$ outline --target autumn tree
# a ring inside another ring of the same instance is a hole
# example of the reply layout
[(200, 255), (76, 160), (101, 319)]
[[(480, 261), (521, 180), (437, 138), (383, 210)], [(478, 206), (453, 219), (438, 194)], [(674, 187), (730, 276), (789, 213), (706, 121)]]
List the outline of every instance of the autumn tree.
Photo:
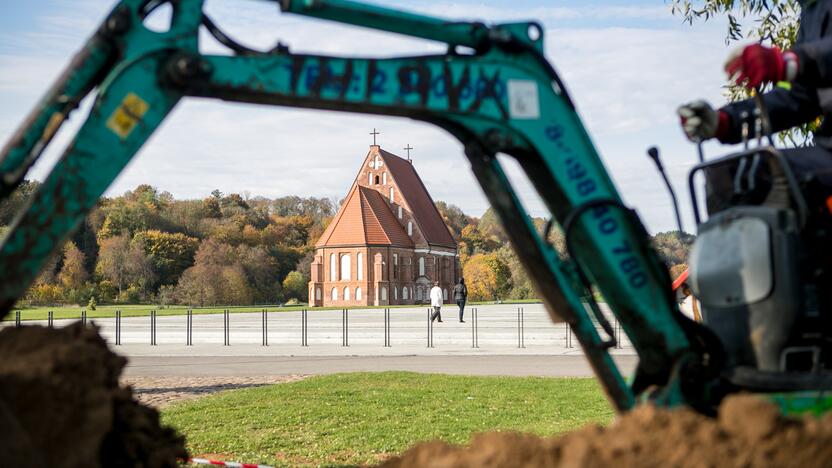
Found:
[(446, 224), (449, 228), (454, 238), (459, 240), (463, 229), (471, 223), (472, 219), (463, 212), (458, 206), (441, 201), (437, 201), (435, 205)]
[(135, 285), (145, 292), (155, 280), (155, 276), (150, 259), (146, 253), (140, 238), (132, 241), (127, 235), (123, 235), (107, 238), (100, 241), (100, 245), (98, 261), (95, 271), (110, 281), (116, 286), (119, 296), (129, 285)]
[(199, 245), (200, 240), (180, 233), (171, 233), (152, 230), (137, 233), (135, 239), (143, 245), (145, 252), (150, 258), (153, 270), (158, 276), (158, 282), (162, 284), (171, 284), (175, 283), (184, 270), (193, 265), (194, 255)]
[(463, 273), (469, 292), (470, 300), (499, 300), (507, 296), (512, 287), (510, 268), (495, 254), (475, 254), (464, 264)]
[(284, 296), (288, 299), (297, 299), (301, 301), (308, 301), (308, 294), (307, 287), (308, 281), (304, 279), (303, 275), (297, 271), (291, 271), (286, 277), (283, 282), (283, 288)]
[(79, 290), (84, 284), (89, 275), (85, 268), (85, 256), (73, 242), (67, 242), (63, 250), (63, 262), (58, 277), (58, 282), (67, 290)]

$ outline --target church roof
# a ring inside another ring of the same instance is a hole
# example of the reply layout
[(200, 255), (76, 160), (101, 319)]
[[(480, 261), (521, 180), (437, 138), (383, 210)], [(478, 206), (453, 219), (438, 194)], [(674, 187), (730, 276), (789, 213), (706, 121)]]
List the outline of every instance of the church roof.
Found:
[(379, 153), (400, 190), (402, 196), (409, 206), (416, 222), (423, 234), (428, 244), (440, 245), (455, 248), (457, 245), (422, 181), (411, 162), (379, 148)]
[(398, 222), (381, 194), (369, 188), (354, 184), (344, 203), (335, 217), (317, 242), (316, 247), (321, 247), (343, 245), (390, 245), (413, 248), (413, 242)]

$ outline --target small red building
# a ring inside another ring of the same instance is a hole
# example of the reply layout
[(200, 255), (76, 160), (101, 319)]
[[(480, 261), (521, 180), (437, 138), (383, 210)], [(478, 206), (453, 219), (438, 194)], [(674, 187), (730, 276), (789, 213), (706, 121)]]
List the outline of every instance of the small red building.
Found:
[(318, 241), (311, 269), (309, 303), (313, 306), (343, 306), (417, 304), (429, 302), (429, 292), (435, 281), (439, 281), (446, 301), (452, 301), (452, 290), (458, 275), (457, 245), (411, 161), (402, 158), (383, 150), (377, 145), (372, 145), (340, 209)]

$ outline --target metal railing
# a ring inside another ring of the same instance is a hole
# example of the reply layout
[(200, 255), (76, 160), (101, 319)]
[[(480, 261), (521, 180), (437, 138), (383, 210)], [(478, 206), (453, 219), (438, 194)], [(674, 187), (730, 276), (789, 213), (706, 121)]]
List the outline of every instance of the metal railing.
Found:
[[(236, 345), (286, 346), (296, 342), (293, 337), (300, 335), (300, 346), (307, 347), (311, 344), (335, 344), (339, 338), (341, 347), (380, 344), (387, 349), (396, 346), (412, 346), (422, 340), (426, 348), (466, 346), (466, 334), (470, 333), (470, 348), (475, 349), (482, 347), (511, 346), (521, 349), (531, 346), (560, 346), (568, 349), (577, 348), (574, 332), (568, 324), (553, 324), (543, 309), (533, 309), (531, 315), (526, 314), (525, 307), (503, 307), (499, 309), (472, 307), (466, 311), (468, 325), (440, 324), (432, 319), (434, 308), (425, 308), (425, 323), (418, 325), (418, 314), (412, 309), (383, 308), (379, 311), (347, 309), (314, 311), (315, 319), (310, 322), (310, 310), (290, 311), (260, 309), (259, 313), (239, 314), (232, 325), (230, 308), (222, 310), (222, 346), (231, 346), (230, 334), (233, 326)], [(86, 310), (76, 311), (74, 319), (63, 319), (68, 315), (61, 312), (61, 319), (56, 322), (56, 314), (51, 310), (40, 316), (40, 323), (50, 327), (61, 326), (71, 320), (80, 320), (81, 324), (97, 323), (105, 337), (116, 345), (122, 345), (126, 337), (128, 343), (145, 343), (149, 334), (149, 346), (170, 345), (170, 332), (174, 331), (185, 346), (193, 346), (196, 333), (201, 342), (217, 343), (218, 316), (207, 314), (195, 326), (193, 309), (186, 309), (184, 323), (176, 316), (165, 316), (155, 309), (140, 312), (116, 310), (114, 314), (103, 317), (92, 315)], [(630, 346), (619, 323), (611, 316), (617, 350)], [(13, 318), (15, 327), (25, 326), (25, 314), (17, 309)], [(341, 321), (338, 326), (336, 317), (339, 312)]]

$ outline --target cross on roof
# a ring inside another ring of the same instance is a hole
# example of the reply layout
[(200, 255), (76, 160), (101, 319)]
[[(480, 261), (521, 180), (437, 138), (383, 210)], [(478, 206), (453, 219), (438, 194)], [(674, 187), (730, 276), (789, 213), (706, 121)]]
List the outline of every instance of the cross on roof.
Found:
[(376, 146), (376, 135), (381, 134), (374, 128), (373, 127), (373, 132), (369, 133), (373, 136), (373, 145)]
[(408, 143), (406, 147), (404, 148), (403, 148), (407, 153), (407, 158), (409, 162), (410, 160), (410, 150), (414, 149)]

